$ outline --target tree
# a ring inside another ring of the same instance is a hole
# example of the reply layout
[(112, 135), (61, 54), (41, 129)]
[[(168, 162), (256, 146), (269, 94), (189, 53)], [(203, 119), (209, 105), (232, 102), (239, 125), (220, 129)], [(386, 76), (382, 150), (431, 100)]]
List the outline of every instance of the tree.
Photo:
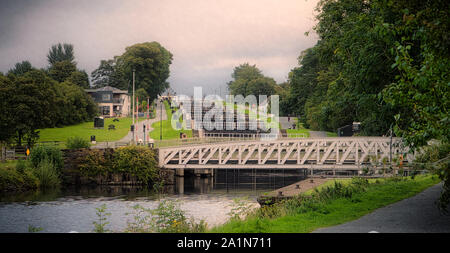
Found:
[[(289, 77), (288, 81), (290, 85), (290, 89), (287, 95), (287, 102), (286, 108), (293, 114), (299, 117), (299, 120), (306, 125), (305, 105), (308, 98), (313, 94), (314, 90), (317, 86), (317, 78), (319, 70), (319, 61), (318, 56), (314, 48), (310, 48), (302, 52), (300, 56), (298, 57), (298, 61), (300, 66), (295, 68), (289, 73)], [(316, 96), (320, 94), (317, 93)]]
[(228, 83), (228, 89), (232, 95), (242, 95), (245, 97), (250, 94), (248, 87), (250, 81), (255, 79), (264, 77), (259, 69), (255, 65), (251, 65), (248, 63), (244, 63), (234, 68), (232, 75), (231, 75), (234, 80)]
[(321, 0), (317, 7), (318, 13), (317, 17), (318, 23), (314, 28), (320, 39), (316, 45), (302, 54), (299, 59), (300, 66), (292, 70), (289, 76), (291, 84), (290, 104), (291, 110), (295, 112), (306, 125), (318, 130), (334, 131), (339, 127), (350, 124), (354, 121), (360, 121), (362, 125), (362, 134), (369, 135), (381, 135), (386, 133), (393, 122), (396, 108), (382, 99), (378, 94), (393, 81), (397, 72), (391, 68), (393, 60), (389, 49), (394, 45), (395, 35), (381, 34), (378, 24), (384, 20), (390, 20), (396, 18), (398, 13), (386, 6), (386, 1), (342, 0)]
[(13, 84), (9, 78), (0, 73), (0, 112), (1, 110), (0, 117), (0, 142), (10, 142), (11, 138), (15, 135), (15, 128), (13, 118), (15, 113), (11, 105), (14, 104), (15, 88)]
[(22, 75), (34, 69), (29, 61), (23, 61), (19, 63), (16, 63), (13, 69), (9, 70), (8, 74)]
[(63, 82), (70, 77), (71, 77), (72, 73), (76, 72), (77, 70), (76, 66), (73, 62), (67, 61), (60, 61), (56, 62), (49, 68), (48, 73), (49, 71), (49, 76), (53, 78), (55, 81), (59, 82)]
[(87, 73), (83, 70), (77, 70), (73, 72), (72, 72), (69, 77), (65, 79), (65, 80), (77, 85), (82, 88), (86, 89), (90, 88), (89, 78)]
[(450, 117), (449, 112), (450, 104), (449, 100), (450, 88), (450, 44), (449, 40), (450, 20), (447, 1), (416, 1), (399, 1), (390, 3), (390, 8), (399, 10), (399, 18), (378, 25), (379, 29), (387, 36), (397, 35), (397, 40), (391, 50), (392, 56), (395, 60), (392, 64), (392, 68), (398, 71), (395, 80), (383, 90), (383, 97), (385, 101), (400, 108), (396, 113), (395, 133), (403, 138), (414, 148), (426, 145), (429, 140), (436, 139), (448, 144), (450, 137)]
[(94, 87), (100, 87), (109, 86), (117, 88), (123, 90), (129, 90), (129, 81), (126, 79), (125, 74), (122, 69), (118, 67), (117, 62), (117, 57), (113, 58), (115, 59), (109, 60), (101, 60), (100, 65), (97, 69), (92, 72), (91, 75), (93, 83), (92, 83)]
[(136, 96), (140, 102), (145, 101), (146, 101), (149, 96), (148, 95), (144, 88), (140, 88), (136, 90)]
[(37, 138), (38, 137), (39, 129), (52, 124), (52, 119), (54, 108), (55, 93), (53, 89), (55, 82), (50, 78), (41, 70), (34, 70), (28, 72), (22, 76), (16, 77), (13, 76), (11, 81), (13, 84), (14, 94), (12, 98), (13, 103), (8, 106), (8, 110), (13, 113), (10, 116), (11, 125), (14, 126), (15, 131), (15, 135), (18, 145), (22, 145), (22, 140), (27, 140), (28, 145), (32, 145)]
[(269, 77), (259, 77), (257, 78), (249, 81), (247, 86), (247, 90), (248, 94), (251, 94), (256, 96), (258, 103), (259, 101), (259, 95), (265, 95), (269, 97), (270, 96), (274, 94), (275, 94), (275, 88), (277, 85), (274, 79)]
[(59, 43), (57, 44), (52, 46), (47, 56), (48, 61), (51, 66), (58, 62), (66, 61), (71, 63), (76, 64), (74, 61), (75, 57), (74, 56), (74, 52), (73, 45), (64, 43), (64, 44)]
[(166, 49), (157, 42), (146, 42), (137, 44), (127, 47), (124, 53), (116, 59), (117, 68), (125, 74), (123, 75), (131, 79), (133, 71), (135, 69), (136, 89), (143, 88), (148, 94), (151, 100), (156, 99), (157, 95), (161, 94), (169, 87), (169, 83), (167, 82), (170, 72), (169, 67), (172, 62), (173, 55)]

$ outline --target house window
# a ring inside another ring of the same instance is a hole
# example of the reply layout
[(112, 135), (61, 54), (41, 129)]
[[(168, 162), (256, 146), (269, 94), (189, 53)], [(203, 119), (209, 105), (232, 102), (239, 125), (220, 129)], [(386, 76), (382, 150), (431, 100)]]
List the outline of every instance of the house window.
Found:
[(110, 94), (103, 94), (102, 96), (102, 100), (105, 101), (109, 101), (111, 99)]
[(108, 106), (102, 106), (101, 111), (102, 115), (110, 115), (110, 107)]

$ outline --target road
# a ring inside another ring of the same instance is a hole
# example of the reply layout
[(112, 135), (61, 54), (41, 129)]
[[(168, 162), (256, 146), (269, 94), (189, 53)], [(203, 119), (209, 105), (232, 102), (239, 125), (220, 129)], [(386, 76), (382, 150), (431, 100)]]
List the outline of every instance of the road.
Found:
[[(156, 103), (157, 107), (156, 114), (155, 118), (147, 120), (140, 121), (139, 123), (135, 124), (137, 127), (136, 133), (137, 135), (137, 140), (142, 139), (140, 140), (144, 140), (144, 134), (143, 129), (144, 123), (146, 126), (146, 136), (154, 129), (150, 126), (155, 122), (160, 121), (161, 117), (161, 109), (162, 108), (162, 120), (166, 120), (167, 119), (167, 115), (164, 106), (160, 107), (162, 106), (161, 105), (159, 101)], [(119, 143), (129, 143), (133, 138), (133, 132), (129, 131), (128, 134), (118, 141), (115, 142)], [(114, 148), (114, 142), (103, 142), (95, 145), (93, 148), (104, 148), (108, 146), (110, 147), (113, 146)], [(135, 138), (136, 140), (136, 135)]]
[(370, 232), (389, 233), (446, 233), (450, 232), (450, 215), (444, 215), (440, 213), (435, 203), (439, 197), (442, 187), (442, 182), (427, 189), (415, 196), (376, 210), (373, 212), (364, 216), (357, 220), (340, 225), (331, 227), (318, 229), (313, 233), (366, 233)]

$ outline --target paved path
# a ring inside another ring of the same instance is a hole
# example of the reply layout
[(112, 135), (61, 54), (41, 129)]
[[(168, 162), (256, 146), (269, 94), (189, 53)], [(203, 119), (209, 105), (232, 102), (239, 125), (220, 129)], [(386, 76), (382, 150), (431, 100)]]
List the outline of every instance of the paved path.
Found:
[(442, 187), (442, 182), (427, 189), (415, 196), (376, 210), (373, 212), (364, 216), (357, 220), (340, 225), (316, 230), (315, 233), (367, 233), (372, 231), (376, 231), (382, 233), (430, 233), (450, 232), (450, 215), (444, 215), (440, 213), (436, 206), (435, 201), (439, 198)]
[(288, 129), (292, 128), (292, 125), (296, 122), (294, 117), (289, 117), (291, 118), (285, 117), (279, 117), (279, 121), (282, 129)]
[[(136, 124), (137, 128), (136, 132), (138, 139), (144, 140), (143, 126), (145, 123), (146, 127), (146, 136), (154, 129), (150, 126), (155, 122), (156, 122), (160, 121), (161, 109), (162, 108), (162, 120), (166, 120), (167, 116), (164, 105), (161, 107), (161, 105), (159, 101), (156, 103), (157, 107), (156, 114), (155, 118), (141, 121)], [(95, 148), (103, 148), (107, 146), (112, 147), (110, 146), (114, 147), (115, 143), (129, 143), (133, 138), (133, 132), (129, 131), (127, 135), (118, 141), (114, 142), (110, 142), (106, 143), (107, 142), (98, 143), (98, 144), (93, 147)]]
[(310, 135), (310, 137), (327, 137), (327, 133), (324, 131), (309, 131)]

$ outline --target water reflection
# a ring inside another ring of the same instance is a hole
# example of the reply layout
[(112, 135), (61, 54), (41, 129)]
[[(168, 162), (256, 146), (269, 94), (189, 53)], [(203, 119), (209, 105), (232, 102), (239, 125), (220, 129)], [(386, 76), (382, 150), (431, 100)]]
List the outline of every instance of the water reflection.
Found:
[(163, 194), (165, 196), (177, 196), (199, 194), (237, 194), (241, 195), (245, 194), (252, 197), (256, 197), (263, 192), (274, 190), (299, 181), (305, 178), (304, 172), (300, 170), (235, 170), (230, 169), (226, 170), (215, 170), (215, 177), (196, 177), (187, 170), (185, 177), (176, 177), (174, 185), (166, 185), (159, 193), (150, 187), (128, 186), (91, 186), (69, 187), (51, 189), (43, 191), (41, 190), (22, 193), (4, 193), (0, 195), (0, 202), (6, 203), (15, 202), (37, 202), (73, 200), (102, 197), (108, 199), (114, 199), (119, 198), (125, 200), (145, 199), (154, 200), (158, 198)]
[(124, 231), (130, 218), (128, 214), (133, 211), (133, 206), (138, 204), (146, 208), (157, 208), (157, 199), (162, 198), (176, 199), (181, 201), (181, 207), (186, 213), (188, 217), (192, 217), (197, 220), (204, 220), (211, 226), (221, 224), (229, 218), (228, 214), (232, 208), (234, 198), (241, 197), (247, 197), (250, 204), (257, 206), (256, 197), (262, 193), (276, 189), (303, 179), (305, 175), (300, 171), (282, 171), (242, 170), (238, 171), (232, 170), (217, 170), (214, 177), (195, 177), (186, 172), (186, 177), (176, 177), (175, 184), (163, 187), (162, 194), (146, 187), (110, 186), (97, 186), (69, 187), (57, 189), (18, 194), (3, 194), (0, 198), (0, 233), (19, 232), (27, 232), (28, 226), (42, 227), (44, 232), (67, 232), (71, 231), (86, 232), (91, 232), (93, 228), (92, 222), (98, 219), (95, 212), (101, 205), (106, 204), (108, 212), (113, 214), (107, 219), (110, 223), (108, 228), (118, 232)]

